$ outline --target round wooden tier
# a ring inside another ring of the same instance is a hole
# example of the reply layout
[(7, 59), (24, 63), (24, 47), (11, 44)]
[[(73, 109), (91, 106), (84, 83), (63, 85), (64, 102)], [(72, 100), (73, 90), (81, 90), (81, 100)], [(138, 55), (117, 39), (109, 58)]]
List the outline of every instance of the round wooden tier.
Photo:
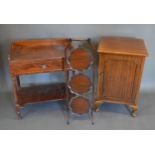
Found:
[(90, 77), (86, 77), (88, 76), (82, 74), (78, 74), (78, 75), (73, 76), (71, 79), (70, 83), (69, 83), (71, 90), (75, 92), (76, 93), (81, 93), (79, 94), (85, 93), (89, 91), (91, 86), (91, 82), (89, 78)]
[(69, 58), (69, 61), (72, 68), (80, 71), (87, 69), (88, 69), (91, 64), (92, 60), (91, 55), (85, 50), (81, 49), (77, 49), (73, 51), (72, 52)]
[(89, 100), (85, 98), (80, 96), (81, 97), (77, 97), (71, 100), (70, 107), (71, 107), (71, 111), (76, 114), (81, 115), (85, 114), (89, 112), (89, 106), (90, 108)]

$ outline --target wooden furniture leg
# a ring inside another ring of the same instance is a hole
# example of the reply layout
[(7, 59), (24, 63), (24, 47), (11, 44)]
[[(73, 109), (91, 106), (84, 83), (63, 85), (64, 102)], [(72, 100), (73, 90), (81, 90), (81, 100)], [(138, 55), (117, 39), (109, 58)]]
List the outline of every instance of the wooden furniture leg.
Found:
[(18, 87), (22, 86), (20, 84), (20, 80), (19, 76), (16, 76), (17, 82)]
[(17, 104), (16, 102), (16, 111), (18, 119), (22, 119), (21, 112), (21, 108), (20, 104)]
[(137, 115), (138, 110), (137, 106), (129, 106), (131, 110), (131, 113), (130, 113), (132, 117), (136, 117)]
[(22, 118), (21, 114), (20, 110), (21, 112), (21, 107), (19, 102), (18, 99), (18, 90), (20, 86), (18, 85), (20, 84), (19, 77), (17, 76), (12, 76), (13, 90), (14, 95), (15, 97), (16, 107), (16, 111), (18, 119), (21, 119)]
[(136, 117), (137, 116), (138, 108), (137, 106), (129, 105), (125, 104), (127, 105), (125, 105), (127, 109), (130, 113), (130, 114), (132, 117)]
[(102, 101), (96, 101), (95, 104), (94, 110), (97, 112), (101, 111), (100, 110), (100, 105), (104, 102)]

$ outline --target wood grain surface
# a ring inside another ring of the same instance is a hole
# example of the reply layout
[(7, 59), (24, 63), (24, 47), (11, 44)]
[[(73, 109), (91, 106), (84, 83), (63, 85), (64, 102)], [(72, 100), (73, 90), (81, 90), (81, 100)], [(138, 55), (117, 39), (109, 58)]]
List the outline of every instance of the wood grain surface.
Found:
[(99, 55), (98, 78), (98, 83), (97, 98), (96, 102), (97, 112), (99, 109), (99, 105), (100, 105), (105, 102), (120, 104), (125, 104), (129, 106), (130, 109), (131, 107), (131, 112), (132, 116), (135, 116), (138, 109), (138, 97), (139, 91), (144, 65), (145, 58), (148, 54), (143, 40), (141, 39), (130, 38), (116, 37), (103, 37), (100, 42), (98, 50)]

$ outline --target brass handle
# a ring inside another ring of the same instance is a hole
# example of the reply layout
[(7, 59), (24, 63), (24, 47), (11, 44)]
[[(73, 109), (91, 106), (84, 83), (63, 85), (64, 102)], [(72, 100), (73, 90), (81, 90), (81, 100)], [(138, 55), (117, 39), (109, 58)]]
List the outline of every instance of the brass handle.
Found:
[(43, 66), (42, 64), (42, 69), (46, 69), (47, 67), (48, 66), (44, 64)]

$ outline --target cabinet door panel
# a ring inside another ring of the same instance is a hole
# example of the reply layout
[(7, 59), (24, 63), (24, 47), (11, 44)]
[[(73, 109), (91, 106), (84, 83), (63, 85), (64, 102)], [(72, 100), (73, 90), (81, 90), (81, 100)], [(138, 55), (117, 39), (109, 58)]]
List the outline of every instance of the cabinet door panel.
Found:
[(132, 102), (133, 96), (134, 87), (136, 75), (137, 74), (138, 64), (137, 64), (135, 59), (131, 57), (119, 56), (114, 56), (106, 55), (101, 59), (103, 60), (102, 63), (103, 68), (102, 69), (102, 73), (100, 73), (100, 77), (101, 75), (103, 79), (101, 93), (104, 98), (104, 99), (120, 101)]

